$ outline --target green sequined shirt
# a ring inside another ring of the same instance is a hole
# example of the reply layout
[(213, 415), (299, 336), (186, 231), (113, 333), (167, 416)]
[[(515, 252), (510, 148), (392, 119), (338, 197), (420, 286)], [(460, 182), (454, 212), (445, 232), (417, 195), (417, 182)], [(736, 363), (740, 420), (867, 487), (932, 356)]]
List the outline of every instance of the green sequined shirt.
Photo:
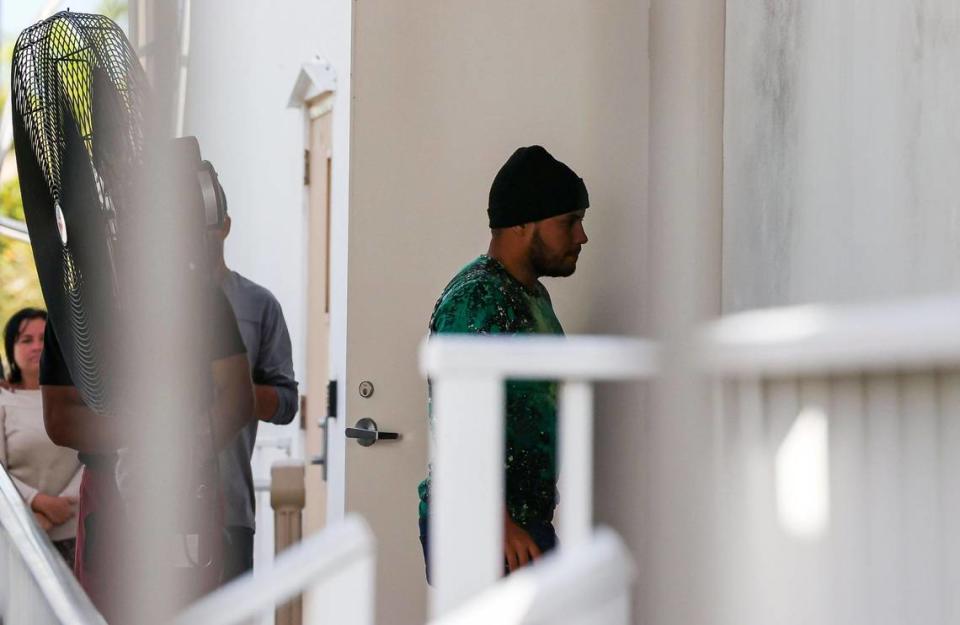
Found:
[[(512, 334), (536, 333), (545, 334), (564, 334), (554, 312), (548, 292), (539, 281), (532, 290), (519, 282), (495, 259), (482, 255), (462, 269), (447, 286), (436, 303), (429, 325), (430, 335), (447, 333)], [(552, 521), (556, 500), (556, 428), (557, 384), (545, 381), (508, 381), (506, 388), (506, 507), (514, 521), (521, 525)], [(429, 507), (430, 472), (419, 486), (421, 519), (427, 516)]]

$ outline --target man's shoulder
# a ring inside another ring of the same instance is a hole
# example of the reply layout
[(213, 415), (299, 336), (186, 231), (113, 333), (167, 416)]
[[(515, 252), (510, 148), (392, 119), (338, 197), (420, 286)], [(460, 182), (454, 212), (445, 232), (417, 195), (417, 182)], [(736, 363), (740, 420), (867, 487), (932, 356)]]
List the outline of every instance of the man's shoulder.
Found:
[(223, 289), (233, 304), (235, 299), (241, 299), (245, 304), (260, 308), (279, 306), (278, 300), (270, 290), (237, 272), (231, 270), (232, 277), (234, 282), (231, 289)]
[(480, 303), (488, 299), (499, 298), (508, 291), (508, 285), (492, 260), (482, 255), (470, 263), (458, 272), (445, 288), (438, 301), (438, 306), (449, 305), (468, 300), (473, 300)]
[(514, 326), (524, 303), (514, 287), (492, 259), (482, 256), (462, 269), (449, 283), (436, 303), (429, 328), (434, 332), (507, 332), (516, 331)]

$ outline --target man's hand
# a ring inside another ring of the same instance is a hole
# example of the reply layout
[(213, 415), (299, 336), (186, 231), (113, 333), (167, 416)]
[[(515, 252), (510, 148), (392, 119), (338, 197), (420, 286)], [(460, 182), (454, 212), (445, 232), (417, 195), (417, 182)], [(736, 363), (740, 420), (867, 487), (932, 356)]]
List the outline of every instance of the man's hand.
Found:
[(269, 422), (277, 411), (279, 404), (279, 396), (277, 390), (271, 386), (258, 384), (254, 386), (255, 396), (255, 418), (261, 421)]
[(504, 554), (510, 573), (541, 556), (541, 551), (529, 534), (512, 520), (508, 513), (504, 514)]
[(44, 516), (54, 525), (59, 525), (67, 521), (73, 517), (77, 500), (75, 497), (58, 497), (47, 495), (39, 492), (34, 498), (31, 505), (33, 510), (40, 513)]
[(45, 532), (50, 530), (54, 526), (52, 522), (43, 514), (39, 512), (33, 512), (34, 516), (38, 524)]

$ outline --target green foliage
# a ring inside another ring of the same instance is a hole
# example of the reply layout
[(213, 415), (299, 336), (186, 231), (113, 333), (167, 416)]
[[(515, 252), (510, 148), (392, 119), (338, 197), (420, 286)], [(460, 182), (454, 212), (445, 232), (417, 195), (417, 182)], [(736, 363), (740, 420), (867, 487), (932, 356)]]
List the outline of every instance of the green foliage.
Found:
[(20, 188), (18, 179), (14, 178), (4, 183), (0, 190), (0, 215), (21, 221), (25, 220)]
[[(13, 313), (26, 306), (44, 307), (43, 299), (31, 248), (27, 243), (0, 236), (0, 329)], [(23, 221), (24, 215), (18, 179), (15, 178), (6, 182), (0, 189), (0, 215)]]
[(102, 0), (96, 12), (109, 18), (115, 21), (128, 14), (128, 4), (127, 0)]
[(0, 48), (0, 69), (2, 69), (3, 75), (2, 80), (0, 80), (0, 110), (3, 110), (9, 95), (9, 75), (12, 64), (13, 51), (15, 42), (11, 39), (3, 42)]

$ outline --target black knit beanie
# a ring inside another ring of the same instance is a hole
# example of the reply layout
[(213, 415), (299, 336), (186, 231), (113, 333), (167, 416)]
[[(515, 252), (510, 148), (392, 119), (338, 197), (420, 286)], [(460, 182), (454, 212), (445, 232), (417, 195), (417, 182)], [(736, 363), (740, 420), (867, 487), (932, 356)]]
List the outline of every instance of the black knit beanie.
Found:
[(568, 166), (554, 158), (540, 145), (518, 148), (496, 175), (490, 190), (488, 212), (490, 229), (504, 228), (536, 221), (588, 208), (589, 198), (584, 182)]

